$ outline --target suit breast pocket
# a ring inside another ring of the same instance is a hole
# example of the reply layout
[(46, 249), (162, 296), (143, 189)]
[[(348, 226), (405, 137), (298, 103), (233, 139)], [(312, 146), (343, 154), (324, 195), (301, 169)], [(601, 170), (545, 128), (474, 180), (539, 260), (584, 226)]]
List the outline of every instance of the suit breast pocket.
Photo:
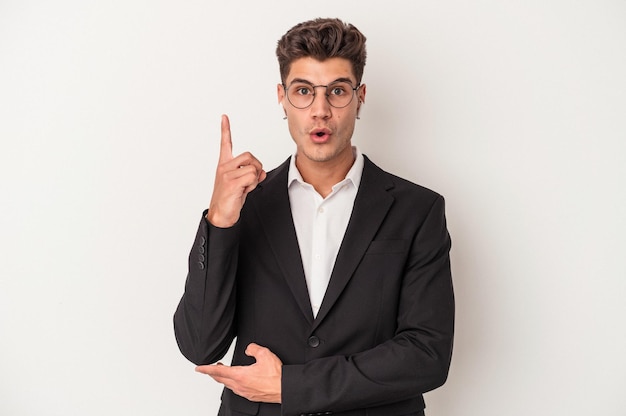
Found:
[(373, 240), (370, 244), (366, 252), (366, 255), (389, 254), (394, 254), (407, 253), (409, 246), (409, 240)]

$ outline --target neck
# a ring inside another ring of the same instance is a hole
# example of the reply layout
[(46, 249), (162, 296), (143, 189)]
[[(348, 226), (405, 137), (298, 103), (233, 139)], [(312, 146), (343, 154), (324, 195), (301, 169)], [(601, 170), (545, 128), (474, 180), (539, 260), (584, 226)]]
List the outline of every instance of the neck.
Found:
[(340, 156), (328, 161), (315, 161), (310, 159), (303, 155), (298, 154), (296, 158), (296, 166), (302, 177), (305, 182), (313, 186), (316, 191), (324, 198), (330, 194), (334, 185), (343, 180), (354, 163), (355, 159), (351, 146), (348, 146), (347, 151), (342, 153)]

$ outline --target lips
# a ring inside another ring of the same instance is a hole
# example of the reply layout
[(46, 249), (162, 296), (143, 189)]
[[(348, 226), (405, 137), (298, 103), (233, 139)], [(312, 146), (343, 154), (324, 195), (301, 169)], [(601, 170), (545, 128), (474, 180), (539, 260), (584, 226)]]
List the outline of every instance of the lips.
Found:
[(316, 143), (324, 143), (329, 140), (330, 137), (332, 133), (330, 129), (324, 128), (313, 128), (309, 133), (311, 140)]

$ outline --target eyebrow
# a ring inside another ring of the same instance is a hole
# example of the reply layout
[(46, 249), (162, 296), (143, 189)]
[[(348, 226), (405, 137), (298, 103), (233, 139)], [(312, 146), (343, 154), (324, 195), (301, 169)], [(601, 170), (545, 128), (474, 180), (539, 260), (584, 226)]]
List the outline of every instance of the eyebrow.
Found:
[[(345, 77), (341, 77), (334, 80), (326, 85), (330, 85), (339, 82), (347, 82), (351, 84), (352, 86), (353, 82), (350, 78)], [(315, 85), (310, 81), (305, 79), (299, 78), (295, 78), (288, 84), (291, 85), (296, 82), (305, 83), (311, 85)]]

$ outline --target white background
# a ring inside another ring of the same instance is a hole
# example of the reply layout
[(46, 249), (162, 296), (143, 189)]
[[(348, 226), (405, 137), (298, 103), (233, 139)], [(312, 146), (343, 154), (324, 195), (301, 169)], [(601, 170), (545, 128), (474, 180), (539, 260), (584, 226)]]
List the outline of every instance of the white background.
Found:
[(209, 201), (218, 149), (220, 113), (230, 114), (236, 153), (250, 149), (268, 168), (276, 166), (294, 150), (275, 95), (278, 71), (273, 51), (278, 38), (295, 23), (315, 17), (337, 16), (355, 24), (368, 36), (369, 60), (364, 73), (369, 92), (353, 141), (381, 167), (434, 189), (446, 196), (458, 310), (455, 350), (448, 384), (426, 396), (429, 416), (625, 415), (626, 375), (626, 2), (620, 0), (430, 1), (232, 1), (228, 2), (147, 0), (59, 1), (0, 0), (0, 415), (215, 415), (221, 388), (179, 355), (172, 331), (172, 315), (183, 289), (187, 257), (201, 213)]

